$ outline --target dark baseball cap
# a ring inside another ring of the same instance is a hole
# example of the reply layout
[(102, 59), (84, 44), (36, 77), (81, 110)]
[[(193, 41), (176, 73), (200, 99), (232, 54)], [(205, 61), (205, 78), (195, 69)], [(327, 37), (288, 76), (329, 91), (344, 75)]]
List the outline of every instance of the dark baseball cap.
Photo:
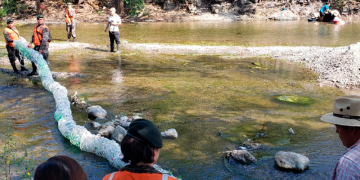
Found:
[(42, 18), (44, 18), (44, 15), (43, 14), (39, 14), (38, 16), (37, 14), (37, 19)]
[(12, 22), (14, 22), (13, 18), (8, 18), (10, 19), (7, 19), (6, 23), (8, 24)]
[(133, 138), (138, 140), (143, 141), (149, 144), (150, 146), (158, 148), (162, 148), (162, 146), (163, 146), (161, 133), (154, 123), (151, 122), (151, 121), (144, 119), (137, 119), (130, 123), (130, 125), (127, 134), (128, 135)]

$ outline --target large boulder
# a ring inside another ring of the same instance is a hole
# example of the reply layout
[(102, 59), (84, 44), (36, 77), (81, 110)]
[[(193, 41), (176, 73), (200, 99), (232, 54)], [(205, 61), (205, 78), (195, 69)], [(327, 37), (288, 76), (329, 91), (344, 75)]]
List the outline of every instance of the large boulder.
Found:
[(275, 156), (275, 165), (281, 169), (283, 170), (287, 170), (301, 172), (306, 170), (307, 169), (308, 169), (310, 161), (309, 158), (303, 155), (297, 153), (291, 152), (279, 151)]
[(92, 106), (91, 106), (87, 109), (88, 111), (88, 118), (91, 120), (100, 119), (104, 119), (106, 117), (107, 113), (107, 111), (100, 106), (96, 105)]
[(258, 161), (257, 160), (257, 159), (247, 151), (245, 150), (234, 150), (230, 153), (230, 157), (234, 159), (234, 160), (243, 164), (250, 164)]

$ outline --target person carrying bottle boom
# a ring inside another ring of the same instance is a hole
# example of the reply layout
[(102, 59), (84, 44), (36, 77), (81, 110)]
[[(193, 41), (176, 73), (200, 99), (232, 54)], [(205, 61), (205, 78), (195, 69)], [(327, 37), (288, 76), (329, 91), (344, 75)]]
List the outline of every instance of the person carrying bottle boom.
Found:
[[(33, 33), (30, 43), (28, 44), (28, 48), (31, 48), (33, 43), (35, 45), (34, 50), (39, 52), (39, 53), (43, 55), (43, 59), (49, 64), (48, 57), (49, 59), (49, 54), (48, 50), (49, 46), (49, 42), (51, 41), (51, 36), (49, 28), (45, 25), (44, 21), (44, 16), (41, 14), (40, 13), (37, 17), (37, 21), (38, 23), (35, 27)], [(33, 71), (32, 69), (32, 71), (28, 76), (38, 75), (37, 70), (37, 68), (34, 62), (32, 62)]]
[(19, 72), (17, 68), (16, 67), (15, 60), (16, 62), (16, 57), (19, 59), (21, 67), (21, 71), (27, 71), (29, 70), (25, 68), (24, 63), (24, 57), (15, 47), (14, 40), (19, 40), (20, 36), (19, 32), (15, 26), (14, 25), (14, 20), (11, 18), (10, 18), (6, 20), (7, 26), (3, 31), (4, 37), (5, 37), (6, 47), (8, 53), (8, 57), (11, 65), (13, 69), (14, 73), (19, 74)]
[(75, 30), (76, 30), (76, 26), (75, 22), (76, 12), (74, 8), (73, 10), (72, 3), (67, 3), (67, 7), (65, 11), (66, 30), (67, 32), (67, 42), (70, 41), (70, 38), (73, 37), (73, 42), (75, 42), (76, 35)]

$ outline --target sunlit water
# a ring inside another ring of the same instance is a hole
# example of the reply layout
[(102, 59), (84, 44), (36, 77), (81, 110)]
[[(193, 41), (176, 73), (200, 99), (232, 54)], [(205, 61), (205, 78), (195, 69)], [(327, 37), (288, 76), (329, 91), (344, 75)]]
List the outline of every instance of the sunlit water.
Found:
[[(333, 99), (344, 93), (335, 88), (317, 86), (317, 75), (297, 64), (268, 59), (256, 58), (242, 59), (238, 57), (179, 55), (141, 54), (123, 51), (120, 56), (97, 50), (79, 49), (57, 52), (50, 52), (50, 69), (54, 71), (77, 72), (85, 74), (85, 78), (56, 79), (72, 94), (76, 92), (90, 104), (103, 106), (107, 111), (109, 119), (121, 114), (131, 115), (135, 113), (142, 113), (144, 118), (152, 119), (162, 131), (175, 127), (179, 134), (178, 140), (165, 140), (158, 164), (164, 168), (172, 170), (176, 176), (188, 179), (329, 179), (336, 161), (345, 150), (338, 139), (333, 126), (323, 123), (319, 119), (322, 115), (331, 111)], [(329, 46), (348, 45), (356, 42), (359, 24), (353, 23), (338, 27), (331, 24), (296, 21), (297, 22), (247, 22), (225, 23), (179, 23), (127, 24), (121, 25), (121, 37), (129, 42), (146, 43), (170, 43), (216, 45), (242, 45), (247, 46), (280, 45), (320, 45)], [(52, 95), (43, 88), (40, 82), (21, 79), (0, 74), (0, 117), (1, 121), (0, 132), (3, 147), (7, 135), (11, 135), (16, 143), (16, 152), (19, 156), (25, 149), (29, 152), (28, 159), (35, 161), (33, 168), (55, 154), (65, 154), (75, 159), (84, 167), (89, 179), (100, 179), (106, 174), (114, 171), (106, 160), (89, 153), (82, 152), (62, 137), (57, 128), (57, 124), (53, 117), (55, 105)], [(281, 150), (297, 152), (308, 156), (311, 161), (309, 170), (299, 174), (279, 171), (274, 166), (274, 154)], [(227, 160), (222, 152), (235, 149), (248, 139), (264, 145), (263, 149), (251, 151), (258, 160), (256, 164), (246, 166)], [(108, 38), (103, 25), (77, 24), (78, 41), (100, 45), (105, 51)], [(306, 105), (297, 105), (278, 102), (273, 98), (278, 95), (295, 95), (314, 99), (314, 103)], [(49, 25), (55, 41), (66, 41), (64, 25)], [(73, 109), (75, 120), (80, 125), (87, 123), (86, 114)], [(32, 25), (17, 27), (26, 39), (30, 38)], [(287, 132), (290, 127), (297, 132), (292, 136)], [(265, 136), (257, 137), (257, 133), (265, 133)], [(2, 48), (0, 54), (5, 55), (6, 50)], [(24, 171), (24, 165), (16, 170)], [(9, 65), (3, 68), (11, 69)]]

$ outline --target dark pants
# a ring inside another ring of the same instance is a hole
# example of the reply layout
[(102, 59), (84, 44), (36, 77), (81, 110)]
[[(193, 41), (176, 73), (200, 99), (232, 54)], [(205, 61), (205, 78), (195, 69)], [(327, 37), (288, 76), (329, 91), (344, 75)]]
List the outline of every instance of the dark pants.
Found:
[(71, 37), (75, 38), (76, 36), (75, 30), (76, 30), (75, 22), (71, 23), (68, 24), (67, 22), (66, 24), (67, 38), (70, 39)]
[(109, 30), (110, 44), (110, 51), (113, 52), (114, 52), (114, 41), (116, 41), (116, 44), (120, 44), (119, 36), (119, 32), (118, 31), (110, 32)]
[[(48, 56), (49, 57), (48, 49), (43, 49), (41, 55), (42, 53), (43, 58), (46, 62), (49, 66)], [(37, 70), (37, 68), (34, 62), (32, 62), (32, 66), (33, 70), (31, 71), (36, 72)], [(41, 46), (35, 46), (34, 49), (35, 51), (39, 51), (40, 47)]]
[(8, 57), (10, 61), (10, 63), (15, 63), (16, 59), (17, 56), (18, 59), (20, 63), (23, 59), (24, 61), (24, 57), (15, 47), (11, 47), (7, 45), (6, 44), (6, 48), (8, 53)]

